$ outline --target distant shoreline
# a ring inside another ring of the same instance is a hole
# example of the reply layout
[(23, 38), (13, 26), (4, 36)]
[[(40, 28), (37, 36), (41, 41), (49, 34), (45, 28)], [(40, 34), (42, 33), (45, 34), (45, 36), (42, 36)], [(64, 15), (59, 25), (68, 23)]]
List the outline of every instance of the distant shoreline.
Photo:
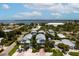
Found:
[(0, 23), (7, 23), (5, 24), (10, 23), (23, 23), (27, 24), (34, 23), (60, 23), (73, 22), (79, 22), (79, 20), (0, 20)]

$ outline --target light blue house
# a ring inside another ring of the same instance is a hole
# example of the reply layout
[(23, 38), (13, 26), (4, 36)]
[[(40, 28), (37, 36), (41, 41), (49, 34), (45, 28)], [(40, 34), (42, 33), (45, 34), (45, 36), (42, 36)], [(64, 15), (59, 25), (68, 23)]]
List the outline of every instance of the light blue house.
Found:
[(21, 42), (22, 44), (25, 43), (29, 44), (32, 37), (32, 34), (28, 34), (24, 36), (22, 41)]
[(43, 34), (38, 34), (37, 36), (36, 34), (36, 39), (38, 44), (44, 44), (46, 39), (45, 35)]
[(31, 33), (32, 35), (36, 35), (37, 33), (37, 31), (36, 30), (32, 30)]

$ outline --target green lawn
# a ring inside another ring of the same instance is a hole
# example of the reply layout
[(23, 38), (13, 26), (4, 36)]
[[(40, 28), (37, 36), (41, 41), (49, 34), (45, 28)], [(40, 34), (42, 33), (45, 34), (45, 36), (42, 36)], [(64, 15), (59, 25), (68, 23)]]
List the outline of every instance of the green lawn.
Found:
[(8, 55), (11, 56), (13, 55), (19, 46), (20, 45), (16, 45), (9, 53)]

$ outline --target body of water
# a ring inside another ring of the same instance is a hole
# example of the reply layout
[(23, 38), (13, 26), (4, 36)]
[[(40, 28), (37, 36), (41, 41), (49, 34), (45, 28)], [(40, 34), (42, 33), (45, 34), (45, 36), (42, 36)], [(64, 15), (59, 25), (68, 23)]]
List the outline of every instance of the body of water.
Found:
[(27, 24), (34, 23), (58, 23), (71, 22), (75, 22), (73, 21), (78, 22), (79, 22), (79, 20), (0, 20), (0, 23), (6, 23), (4, 24), (13, 23), (23, 23)]

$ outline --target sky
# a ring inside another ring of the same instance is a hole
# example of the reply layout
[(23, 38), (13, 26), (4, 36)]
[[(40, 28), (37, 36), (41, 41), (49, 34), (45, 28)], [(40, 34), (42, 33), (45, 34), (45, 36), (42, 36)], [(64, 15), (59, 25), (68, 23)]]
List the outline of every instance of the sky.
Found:
[(52, 19), (52, 20), (55, 19), (59, 19), (59, 20), (63, 19), (64, 20), (68, 19), (73, 20), (79, 20), (79, 3), (23, 3), (25, 4), (21, 3), (0, 3), (0, 20), (21, 20), (34, 19), (34, 20), (37, 19), (44, 20), (42, 19), (46, 20), (45, 19), (47, 20)]

